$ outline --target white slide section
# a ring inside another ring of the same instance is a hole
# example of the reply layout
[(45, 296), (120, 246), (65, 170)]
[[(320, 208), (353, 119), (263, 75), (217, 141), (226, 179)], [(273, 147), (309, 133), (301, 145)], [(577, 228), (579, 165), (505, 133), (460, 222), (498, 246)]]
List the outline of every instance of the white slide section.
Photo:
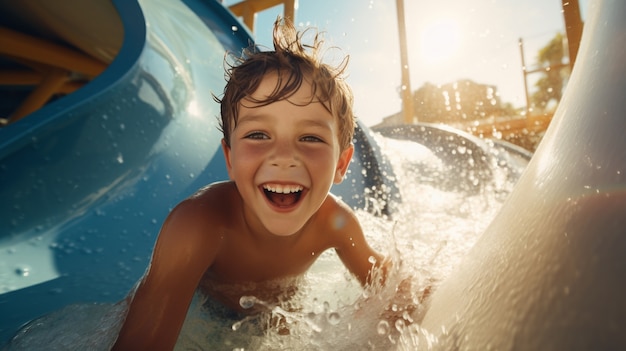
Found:
[[(433, 295), (430, 308), (421, 326), (438, 339), (436, 350), (626, 350), (626, 0), (591, 1), (578, 57), (564, 97), (542, 142), (510, 197), (494, 220), (469, 254)], [(426, 348), (425, 340), (420, 346)]]

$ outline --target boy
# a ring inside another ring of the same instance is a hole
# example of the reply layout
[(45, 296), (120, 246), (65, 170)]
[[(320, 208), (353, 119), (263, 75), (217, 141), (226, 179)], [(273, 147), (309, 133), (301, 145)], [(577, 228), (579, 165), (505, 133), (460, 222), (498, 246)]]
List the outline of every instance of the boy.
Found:
[(253, 52), (238, 65), (228, 70), (228, 80), (221, 103), (222, 146), (230, 181), (210, 185), (177, 205), (167, 218), (156, 242), (150, 266), (131, 299), (127, 316), (114, 348), (118, 350), (173, 349), (194, 293), (199, 289), (235, 311), (244, 312), (239, 300), (245, 295), (253, 295), (260, 300), (273, 302), (280, 293), (297, 291), (297, 277), (302, 276), (324, 250), (334, 248), (347, 269), (364, 285), (371, 283), (373, 270), (383, 264), (383, 257), (368, 245), (356, 217), (347, 205), (328, 193), (332, 184), (342, 182), (353, 154), (352, 137), (355, 123), (352, 111), (352, 93), (340, 76), (345, 68), (346, 60), (336, 70), (322, 63), (317, 55), (322, 43), (316, 36), (313, 45), (305, 48), (300, 41), (302, 36), (291, 23), (277, 21), (274, 30), (274, 52)]

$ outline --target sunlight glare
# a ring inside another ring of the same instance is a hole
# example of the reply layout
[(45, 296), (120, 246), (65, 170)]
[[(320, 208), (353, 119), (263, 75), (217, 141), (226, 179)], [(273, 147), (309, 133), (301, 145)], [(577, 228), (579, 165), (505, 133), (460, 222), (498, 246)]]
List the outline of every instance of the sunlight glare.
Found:
[(451, 58), (459, 51), (461, 38), (459, 25), (456, 21), (449, 19), (440, 19), (430, 23), (421, 31), (419, 54), (423, 61), (430, 63), (435, 63), (447, 60)]

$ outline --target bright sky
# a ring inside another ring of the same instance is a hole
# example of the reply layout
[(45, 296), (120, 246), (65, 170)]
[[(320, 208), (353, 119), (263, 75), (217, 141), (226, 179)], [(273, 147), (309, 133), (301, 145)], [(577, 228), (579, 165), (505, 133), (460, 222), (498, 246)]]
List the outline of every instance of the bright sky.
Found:
[[(478, 83), (495, 85), (503, 102), (510, 102), (516, 107), (525, 106), (525, 100), (518, 38), (524, 38), (526, 64), (533, 66), (537, 52), (559, 31), (565, 34), (561, 0), (527, 0), (523, 1), (505, 0), (404, 0), (410, 74), (411, 78), (411, 90), (416, 90), (426, 82), (444, 84), (460, 79), (471, 79)], [(355, 94), (355, 114), (368, 126), (377, 124), (385, 117), (401, 110), (399, 90), (401, 84), (399, 40), (397, 34), (396, 0), (299, 0), (295, 23), (301, 28), (312, 26), (326, 32), (326, 40), (350, 56), (349, 75), (348, 80)], [(260, 45), (271, 46), (272, 23), (282, 11), (282, 5), (258, 14), (254, 35)], [(588, 0), (579, 0), (584, 21)], [(225, 0), (225, 6), (241, 0)]]

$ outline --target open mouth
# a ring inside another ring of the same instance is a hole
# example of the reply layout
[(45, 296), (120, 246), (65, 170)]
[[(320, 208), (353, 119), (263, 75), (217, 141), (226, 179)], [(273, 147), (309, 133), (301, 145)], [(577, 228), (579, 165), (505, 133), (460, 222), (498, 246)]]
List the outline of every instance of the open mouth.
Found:
[(262, 189), (265, 195), (269, 202), (278, 207), (283, 208), (288, 208), (296, 205), (299, 201), (301, 199), (304, 187), (300, 185), (291, 185), (273, 184), (270, 183), (262, 185)]

